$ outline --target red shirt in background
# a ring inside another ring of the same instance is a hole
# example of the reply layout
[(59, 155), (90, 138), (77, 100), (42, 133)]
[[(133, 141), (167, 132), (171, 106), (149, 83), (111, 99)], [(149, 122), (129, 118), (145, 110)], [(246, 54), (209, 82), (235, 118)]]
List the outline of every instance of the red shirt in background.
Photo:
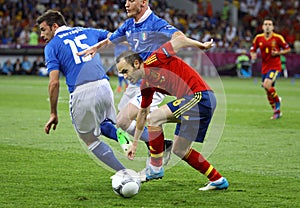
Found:
[(263, 33), (256, 35), (256, 36), (253, 41), (252, 46), (250, 51), (252, 52), (256, 52), (258, 48), (260, 49), (262, 58), (262, 74), (266, 74), (269, 70), (276, 70), (280, 72), (282, 71), (281, 65), (280, 56), (272, 56), (271, 54), (272, 50), (276, 49), (276, 50), (280, 51), (282, 49), (286, 49), (290, 48), (290, 47), (284, 39), (282, 35), (275, 33), (273, 33), (271, 37), (268, 39), (265, 38)]

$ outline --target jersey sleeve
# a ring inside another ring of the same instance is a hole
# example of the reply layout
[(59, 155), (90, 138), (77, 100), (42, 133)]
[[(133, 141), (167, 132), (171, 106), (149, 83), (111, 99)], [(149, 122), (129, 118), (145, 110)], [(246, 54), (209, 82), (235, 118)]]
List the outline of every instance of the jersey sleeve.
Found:
[(162, 64), (164, 64), (170, 61), (171, 60), (170, 58), (176, 54), (170, 42), (168, 42), (164, 44), (147, 58), (145, 62), (145, 67), (158, 67)]
[(90, 29), (92, 33), (97, 34), (98, 40), (99, 41), (101, 41), (107, 38), (107, 36), (109, 33), (109, 31), (103, 29), (89, 28)]
[(143, 81), (140, 87), (141, 91), (142, 99), (141, 104), (141, 108), (146, 108), (151, 105), (153, 97), (155, 90), (154, 88), (148, 87), (146, 85), (143, 79)]
[(118, 29), (113, 32), (109, 38), (109, 40), (115, 44), (117, 44), (121, 42), (126, 41), (126, 33), (127, 21), (126, 21), (119, 27), (118, 28)]
[(280, 42), (279, 46), (280, 44), (280, 48), (284, 49), (285, 51), (285, 49), (289, 49), (290, 47), (288, 43), (287, 43), (283, 37), (284, 36), (279, 35), (281, 36), (279, 36)]
[(56, 54), (55, 49), (54, 47), (51, 47), (51, 44), (47, 44), (49, 45), (46, 45), (44, 52), (45, 56), (45, 64), (47, 68), (48, 72), (49, 73), (54, 70), (59, 70), (60, 68), (59, 60), (58, 59)]
[(156, 29), (157, 27), (157, 31), (163, 33), (170, 38), (171, 38), (174, 33), (180, 30), (177, 29), (177, 28), (171, 25), (166, 21), (162, 19), (161, 19), (155, 23), (154, 26)]
[(252, 45), (250, 49), (250, 52), (256, 52), (258, 47), (257, 44), (258, 41), (257, 40), (258, 37), (256, 36), (253, 40)]

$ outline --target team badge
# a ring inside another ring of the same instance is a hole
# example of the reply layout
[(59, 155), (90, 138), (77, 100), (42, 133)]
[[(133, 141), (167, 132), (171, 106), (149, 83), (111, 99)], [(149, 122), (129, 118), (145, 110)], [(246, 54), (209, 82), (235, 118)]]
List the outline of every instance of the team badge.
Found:
[(146, 32), (142, 32), (141, 35), (142, 40), (145, 41), (147, 39), (147, 35)]

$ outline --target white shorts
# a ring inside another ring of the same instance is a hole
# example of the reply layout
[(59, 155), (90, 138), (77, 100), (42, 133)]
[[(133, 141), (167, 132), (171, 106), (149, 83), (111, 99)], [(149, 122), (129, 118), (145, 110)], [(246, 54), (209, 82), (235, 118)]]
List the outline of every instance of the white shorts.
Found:
[(122, 109), (128, 104), (130, 100), (134, 98), (136, 95), (140, 95), (140, 87), (136, 85), (134, 85), (129, 82), (129, 84), (122, 96), (120, 102), (119, 100), (118, 109), (120, 112), (121, 110)]
[(107, 79), (104, 79), (96, 81), (77, 86), (73, 93), (70, 94), (70, 112), (72, 120), (75, 130), (79, 133), (88, 133), (93, 131), (95, 136), (100, 136), (101, 132), (100, 128), (100, 124), (107, 118), (116, 123), (116, 112), (114, 104), (113, 92), (109, 83)]
[[(129, 84), (129, 85), (126, 89), (118, 105), (118, 109), (119, 111), (123, 108), (129, 103), (131, 103), (136, 106), (140, 109), (142, 98), (139, 86), (131, 84)], [(153, 98), (152, 102), (150, 106), (150, 112), (151, 112), (159, 107), (157, 106), (163, 101), (166, 96), (164, 94), (157, 92), (155, 92), (153, 96)]]

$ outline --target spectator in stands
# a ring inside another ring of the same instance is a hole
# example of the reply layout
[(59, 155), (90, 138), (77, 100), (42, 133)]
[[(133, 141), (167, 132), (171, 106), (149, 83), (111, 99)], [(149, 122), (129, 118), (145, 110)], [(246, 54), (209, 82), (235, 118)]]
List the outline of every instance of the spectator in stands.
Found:
[(24, 74), (29, 75), (33, 74), (32, 73), (32, 63), (29, 61), (28, 56), (24, 55), (26, 56), (23, 56), (22, 66), (22, 70)]
[(13, 65), (14, 70), (13, 68), (13, 74), (16, 75), (21, 75), (22, 73), (22, 64), (20, 58), (17, 58), (14, 64)]
[(33, 27), (29, 35), (29, 45), (33, 46), (37, 46), (39, 43), (39, 36), (37, 32), (37, 28), (35, 27)]
[(233, 41), (237, 34), (237, 31), (235, 26), (230, 22), (226, 28), (225, 37), (226, 35), (226, 40), (230, 43)]
[(22, 32), (21, 32), (19, 37), (18, 39), (18, 43), (22, 45), (27, 45), (29, 43), (30, 37), (30, 31), (29, 26), (26, 26)]
[(8, 76), (12, 75), (13, 71), (13, 66), (10, 59), (8, 59), (4, 62), (3, 67), (1, 73), (1, 74), (8, 75)]
[[(37, 56), (37, 57), (33, 63), (31, 74), (38, 75), (40, 75), (41, 71), (41, 69), (42, 67), (44, 71), (45, 65), (44, 61), (43, 56)], [(42, 74), (44, 73), (43, 71)]]
[(222, 12), (221, 19), (222, 20), (228, 21), (230, 16), (230, 5), (229, 1), (225, 0), (224, 1)]
[(211, 1), (212, 0), (206, 0), (206, 15), (208, 18), (212, 18), (214, 14), (213, 11), (213, 7)]
[(12, 44), (13, 42), (12, 36), (7, 29), (3, 29), (2, 31), (1, 38), (1, 44)]

